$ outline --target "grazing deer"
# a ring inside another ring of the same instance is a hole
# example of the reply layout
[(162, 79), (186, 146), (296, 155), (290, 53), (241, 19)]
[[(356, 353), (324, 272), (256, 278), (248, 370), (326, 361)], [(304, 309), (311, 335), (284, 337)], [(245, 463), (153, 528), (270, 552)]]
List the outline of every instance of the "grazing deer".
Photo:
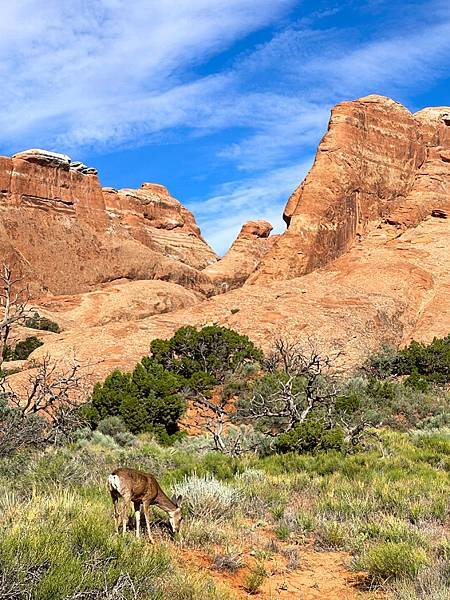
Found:
[[(149, 513), (149, 505), (156, 505), (168, 513), (173, 534), (178, 531), (182, 522), (181, 505), (182, 496), (170, 498), (164, 493), (153, 475), (131, 468), (118, 468), (108, 476), (108, 486), (114, 505), (114, 516), (117, 534), (119, 530), (121, 522), (123, 531), (125, 534), (129, 508), (132, 501), (134, 505), (136, 524), (136, 537), (140, 538), (140, 509), (143, 508), (149, 539), (153, 543), (153, 537), (150, 530)], [(119, 513), (119, 496), (123, 499), (121, 510)]]

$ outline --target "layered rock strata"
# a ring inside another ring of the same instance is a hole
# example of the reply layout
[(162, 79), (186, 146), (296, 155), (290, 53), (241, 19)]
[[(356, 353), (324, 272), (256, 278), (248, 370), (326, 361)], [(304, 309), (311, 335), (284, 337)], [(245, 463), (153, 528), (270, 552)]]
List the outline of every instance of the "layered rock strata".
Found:
[(0, 157), (0, 252), (3, 259), (22, 273), (29, 284), (32, 298), (46, 293), (59, 294), (72, 294), (86, 291), (106, 282), (122, 278), (170, 280), (208, 295), (214, 292), (211, 280), (199, 270), (218, 258), (202, 238), (193, 216), (161, 186), (143, 184), (142, 190), (125, 190), (120, 192), (102, 191), (95, 170), (75, 162), (65, 155), (33, 149), (11, 157)]
[(115, 190), (111, 188), (103, 188), (103, 194), (106, 208), (111, 221), (111, 227), (119, 231), (126, 232), (133, 238), (149, 248), (166, 256), (200, 270), (217, 261), (218, 257), (204, 240), (192, 214), (176, 199), (172, 197), (164, 186), (152, 183), (143, 183), (140, 189), (127, 189)]
[(305, 179), (289, 199), (284, 212), (287, 230), (275, 243), (248, 282), (263, 282), (299, 276), (325, 265), (347, 251), (364, 236), (384, 222), (393, 224), (401, 230), (417, 225), (434, 210), (440, 210), (448, 200), (450, 180), (450, 108), (428, 108), (413, 115), (400, 104), (382, 96), (372, 95), (356, 101), (338, 104), (332, 111), (328, 129), (319, 146), (313, 166)]
[(72, 350), (81, 360), (96, 359), (96, 377), (101, 378), (116, 367), (131, 368), (148, 349), (149, 341), (157, 337), (169, 337), (180, 327), (186, 324), (201, 325), (218, 323), (248, 335), (261, 347), (269, 349), (278, 336), (306, 342), (315, 341), (320, 352), (340, 353), (339, 365), (348, 369), (362, 362), (370, 351), (378, 348), (382, 342), (400, 345), (415, 339), (430, 342), (434, 336), (444, 337), (450, 330), (450, 231), (448, 220), (437, 217), (427, 217), (421, 224), (400, 234), (395, 226), (385, 225), (373, 231), (359, 244), (329, 265), (304, 276), (263, 285), (250, 285), (222, 294), (180, 310), (139, 320), (131, 320), (108, 324), (102, 327), (75, 328), (55, 336), (31, 355), (37, 359), (48, 352), (56, 359), (62, 359)]

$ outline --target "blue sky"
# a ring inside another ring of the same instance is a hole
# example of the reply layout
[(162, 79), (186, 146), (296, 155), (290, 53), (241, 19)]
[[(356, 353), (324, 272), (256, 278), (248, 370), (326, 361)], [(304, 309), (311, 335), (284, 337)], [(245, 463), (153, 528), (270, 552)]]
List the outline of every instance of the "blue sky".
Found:
[(138, 187), (144, 181), (159, 181), (194, 212), (206, 238), (219, 253), (224, 253), (246, 219), (266, 218), (282, 231), (281, 213), (287, 198), (306, 174), (335, 103), (373, 93), (389, 95), (414, 111), (429, 105), (450, 105), (450, 3), (446, 0), (421, 1), (349, 0), (334, 1), (256, 0), (69, 0), (17, 0), (0, 2), (0, 154), (10, 154), (29, 147), (40, 147), (63, 152), (99, 169), (102, 184), (117, 187)]

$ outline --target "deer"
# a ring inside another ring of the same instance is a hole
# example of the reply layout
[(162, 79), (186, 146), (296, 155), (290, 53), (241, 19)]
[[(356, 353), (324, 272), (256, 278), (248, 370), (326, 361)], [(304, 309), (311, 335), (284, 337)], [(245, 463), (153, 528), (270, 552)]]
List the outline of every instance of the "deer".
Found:
[[(140, 538), (140, 511), (142, 506), (144, 514), (149, 540), (154, 543), (150, 528), (149, 509), (152, 504), (161, 508), (168, 514), (172, 531), (175, 535), (180, 527), (182, 520), (181, 506), (182, 496), (174, 496), (170, 499), (161, 488), (155, 477), (151, 474), (131, 468), (117, 468), (110, 474), (107, 481), (108, 487), (114, 506), (114, 516), (116, 533), (118, 534), (122, 523), (122, 531), (125, 535), (130, 506), (132, 502), (134, 506), (136, 525), (136, 537)], [(122, 506), (119, 512), (119, 498), (122, 498)]]

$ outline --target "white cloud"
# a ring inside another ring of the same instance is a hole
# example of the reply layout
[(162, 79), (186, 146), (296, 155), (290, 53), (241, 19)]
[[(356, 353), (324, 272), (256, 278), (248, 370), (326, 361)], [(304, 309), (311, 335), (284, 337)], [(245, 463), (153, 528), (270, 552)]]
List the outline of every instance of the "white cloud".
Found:
[[(161, 129), (183, 123), (184, 111), (193, 112), (200, 98), (192, 93), (192, 84), (209, 91), (211, 80), (195, 79), (189, 69), (226, 47), (235, 40), (270, 23), (292, 4), (292, 0), (216, 0), (213, 4), (208, 0), (113, 0), (71, 3), (49, 0), (38, 5), (32, 0), (18, 0), (13, 3), (0, 3), (0, 75), (2, 82), (2, 93), (0, 97), (0, 130), (6, 144), (33, 137), (51, 145), (63, 140), (68, 146), (103, 141), (117, 143), (128, 137), (138, 138), (155, 129), (155, 124), (161, 116)], [(181, 109), (178, 103), (182, 95)]]
[(228, 142), (217, 150), (216, 164), (232, 164), (243, 176), (221, 185), (209, 200), (191, 203), (205, 235), (218, 250), (224, 253), (245, 219), (265, 218), (282, 228), (281, 214), (285, 201), (304, 176), (311, 152), (325, 129), (330, 107), (337, 101), (377, 92), (407, 98), (409, 91), (418, 89), (446, 74), (450, 42), (450, 12), (447, 0), (439, 0), (415, 6), (417, 12), (377, 33), (374, 28), (363, 40), (362, 34), (349, 25), (333, 29), (318, 27), (331, 11), (307, 14), (295, 23), (279, 28), (270, 40), (236, 58), (234, 63), (207, 76), (197, 74), (208, 59), (248, 34), (280, 20), (299, 0), (93, 0), (71, 3), (58, 0), (0, 2), (0, 116), (1, 154), (19, 150), (27, 146), (40, 146), (71, 153), (82, 147), (110, 150), (119, 145), (141, 145), (165, 135), (203, 135), (212, 131), (240, 128), (233, 144)]
[(323, 55), (312, 60), (307, 64), (303, 72), (317, 81), (325, 81), (330, 90), (342, 94), (357, 94), (368, 87), (376, 91), (380, 86), (398, 91), (414, 89), (428, 81), (433, 81), (448, 73), (447, 64), (450, 47), (450, 19), (436, 25), (423, 27), (420, 31), (409, 31), (372, 41), (354, 48), (348, 48), (336, 56), (335, 49), (325, 51)]

